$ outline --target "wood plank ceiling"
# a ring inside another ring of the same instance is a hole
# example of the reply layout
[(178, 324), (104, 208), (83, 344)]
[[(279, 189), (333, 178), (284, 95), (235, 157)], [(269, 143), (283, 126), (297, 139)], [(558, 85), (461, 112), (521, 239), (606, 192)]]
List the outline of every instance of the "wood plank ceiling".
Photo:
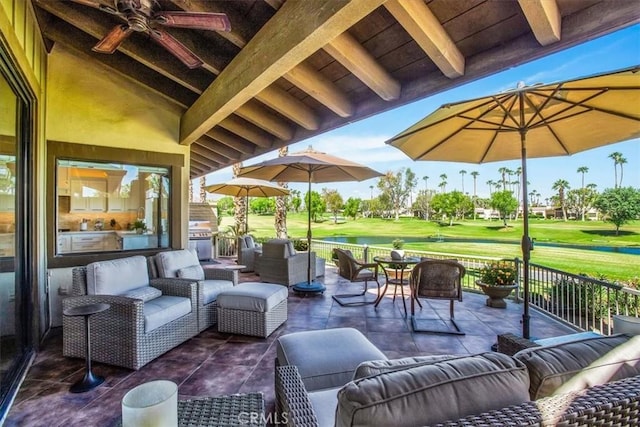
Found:
[(44, 38), (50, 47), (57, 42), (86, 60), (97, 61), (126, 78), (132, 79), (183, 107), (179, 143), (191, 146), (190, 176), (194, 178), (355, 121), (560, 50), (630, 25), (640, 22), (640, 9), (636, 0), (290, 0), (155, 0), (159, 9), (226, 13), (231, 23), (230, 33), (174, 28), (163, 28), (196, 54), (204, 62), (200, 68), (190, 69), (143, 33), (134, 33), (111, 55), (92, 52), (91, 48), (122, 19), (97, 9), (100, 3), (113, 6), (113, 0), (32, 0)]

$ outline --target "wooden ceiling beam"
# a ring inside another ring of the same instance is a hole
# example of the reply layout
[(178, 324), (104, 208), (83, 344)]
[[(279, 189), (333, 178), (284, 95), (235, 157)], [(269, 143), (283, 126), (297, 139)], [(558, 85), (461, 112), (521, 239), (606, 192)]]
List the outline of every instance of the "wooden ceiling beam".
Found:
[(191, 161), (189, 165), (190, 171), (190, 178), (192, 179), (196, 177), (205, 175), (208, 173), (206, 169), (202, 169), (198, 167), (192, 162)]
[(255, 152), (256, 146), (234, 134), (218, 126), (208, 131), (205, 135), (217, 142), (238, 151), (244, 155), (250, 155)]
[(282, 140), (290, 140), (293, 136), (293, 131), (291, 126), (266, 110), (260, 103), (250, 100), (235, 111), (235, 114), (250, 122)]
[(390, 0), (384, 4), (387, 9), (423, 50), (443, 73), (446, 77), (455, 78), (465, 74), (465, 58), (456, 46), (439, 21), (423, 1), (407, 0)]
[(313, 68), (305, 64), (300, 64), (282, 76), (284, 78), (311, 96), (341, 117), (349, 117), (353, 115), (355, 108), (348, 98), (335, 84), (316, 72)]
[(280, 89), (273, 85), (271, 85), (255, 95), (255, 98), (269, 107), (301, 126), (308, 130), (317, 130), (319, 127), (319, 120), (316, 114), (308, 106), (289, 94), (285, 91)]
[(190, 157), (190, 165), (191, 167), (195, 167), (199, 169), (205, 173), (209, 173), (207, 171), (215, 170), (217, 168), (221, 165), (213, 162), (202, 163), (202, 160), (197, 159), (199, 158), (194, 158), (194, 157), (193, 153)]
[(561, 38), (561, 30), (562, 18), (556, 0), (517, 0), (538, 42), (543, 46), (558, 42)]
[(190, 157), (192, 161), (196, 161), (203, 166), (205, 166), (210, 169), (214, 169), (222, 164), (226, 164), (229, 160), (221, 156), (213, 156), (207, 157), (199, 154), (191, 150)]
[(245, 139), (259, 147), (264, 148), (270, 148), (273, 144), (273, 138), (271, 138), (252, 125), (234, 115), (230, 115), (220, 122), (219, 126)]
[[(167, 55), (167, 50), (148, 40), (136, 39), (133, 34), (117, 49), (121, 52), (168, 78), (196, 93), (200, 94), (211, 82), (210, 74), (203, 70), (189, 70), (185, 65), (172, 55)], [(57, 17), (65, 21), (70, 22), (79, 29), (99, 40), (112, 29), (111, 19), (108, 14), (88, 7), (78, 6), (72, 3), (55, 0), (35, 0), (38, 6)]]
[(347, 31), (327, 44), (323, 49), (328, 53), (383, 99), (387, 101), (393, 100), (399, 98), (401, 86), (399, 82), (390, 75), (362, 45), (352, 36)]
[(209, 151), (223, 156), (231, 160), (239, 161), (242, 156), (242, 153), (220, 143), (205, 135), (203, 135), (198, 141), (194, 142), (192, 151), (194, 151), (202, 155), (207, 155)]
[(331, 40), (341, 34), (381, 5), (385, 0), (327, 0), (320, 3), (311, 1), (298, 1), (286, 2), (280, 9), (247, 44), (198, 99), (184, 114), (181, 121), (180, 140), (181, 144), (189, 144), (230, 115), (238, 108), (292, 69)]

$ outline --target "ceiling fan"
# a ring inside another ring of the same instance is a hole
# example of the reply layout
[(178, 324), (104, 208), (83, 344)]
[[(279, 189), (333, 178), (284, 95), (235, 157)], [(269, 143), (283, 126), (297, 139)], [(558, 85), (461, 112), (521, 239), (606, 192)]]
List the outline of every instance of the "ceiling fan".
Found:
[(119, 17), (124, 20), (126, 24), (117, 25), (92, 48), (93, 51), (101, 53), (112, 54), (132, 32), (144, 32), (184, 63), (189, 68), (200, 67), (203, 63), (199, 57), (171, 35), (159, 27), (163, 26), (215, 31), (230, 31), (231, 27), (227, 16), (223, 13), (171, 11), (162, 11), (157, 0), (113, 0), (113, 7), (98, 0), (72, 0), (73, 2), (96, 8)]

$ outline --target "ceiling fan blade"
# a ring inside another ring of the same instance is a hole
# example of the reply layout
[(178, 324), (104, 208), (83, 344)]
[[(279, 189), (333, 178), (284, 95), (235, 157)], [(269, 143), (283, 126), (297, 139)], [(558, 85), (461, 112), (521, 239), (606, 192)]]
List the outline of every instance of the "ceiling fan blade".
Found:
[(129, 35), (133, 30), (125, 25), (117, 25), (101, 40), (92, 48), (93, 51), (101, 53), (112, 54)]
[(231, 31), (231, 26), (226, 14), (222, 13), (192, 12), (165, 11), (154, 14), (153, 20), (165, 26), (215, 31)]
[(200, 66), (203, 64), (202, 60), (181, 43), (169, 34), (163, 31), (155, 29), (151, 29), (149, 32), (151, 38), (164, 47), (181, 61), (188, 67), (192, 69)]

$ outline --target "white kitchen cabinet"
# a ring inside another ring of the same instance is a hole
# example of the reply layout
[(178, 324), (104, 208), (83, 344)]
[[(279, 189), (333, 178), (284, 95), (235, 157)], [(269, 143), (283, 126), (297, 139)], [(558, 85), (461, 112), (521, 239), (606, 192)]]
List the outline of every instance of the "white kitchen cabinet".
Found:
[(0, 211), (3, 212), (15, 212), (15, 195), (11, 194), (0, 194)]
[(0, 257), (11, 257), (15, 255), (15, 235), (12, 233), (8, 234), (0, 234)]
[(64, 253), (68, 253), (72, 251), (71, 238), (71, 236), (67, 235), (58, 235), (57, 240), (57, 253), (60, 254)]
[(70, 194), (69, 168), (63, 167), (57, 167), (57, 181), (58, 195), (69, 196)]
[(102, 212), (106, 211), (107, 204), (106, 199), (106, 180), (71, 180), (71, 191), (70, 212)]
[(73, 253), (80, 252), (85, 252), (104, 251), (104, 235), (96, 233), (94, 234), (89, 233), (85, 234), (71, 235), (71, 249)]

